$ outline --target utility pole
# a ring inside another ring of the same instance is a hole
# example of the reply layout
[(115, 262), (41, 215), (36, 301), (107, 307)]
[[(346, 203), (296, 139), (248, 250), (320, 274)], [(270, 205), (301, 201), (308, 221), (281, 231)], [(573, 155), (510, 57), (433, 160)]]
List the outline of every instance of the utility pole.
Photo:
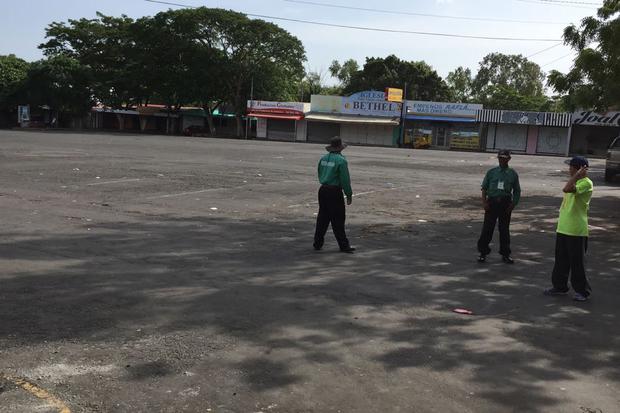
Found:
[(406, 115), (407, 107), (406, 109), (407, 103), (407, 82), (405, 82), (403, 100), (401, 106), (401, 117), (400, 121), (401, 125), (399, 141), (399, 145), (405, 144), (404, 143), (404, 139), (405, 123)]
[[(253, 98), (254, 80), (252, 75), (251, 81), (251, 85), (250, 102), (250, 113), (252, 112), (253, 104)], [(248, 112), (248, 116), (246, 118), (246, 123), (245, 138), (247, 141), (248, 137), (248, 129), (251, 124), (249, 113)]]

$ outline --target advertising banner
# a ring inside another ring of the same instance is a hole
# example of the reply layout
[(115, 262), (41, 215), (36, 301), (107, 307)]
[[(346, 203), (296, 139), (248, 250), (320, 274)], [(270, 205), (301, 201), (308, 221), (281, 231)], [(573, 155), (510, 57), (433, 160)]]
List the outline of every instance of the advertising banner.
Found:
[(385, 93), (385, 97), (387, 101), (392, 102), (402, 102), (403, 100), (403, 91), (402, 89), (394, 88), (386, 88)]
[(257, 113), (269, 113), (287, 115), (304, 115), (304, 104), (301, 102), (280, 102), (270, 101), (248, 100), (247, 105), (247, 109)]
[(582, 111), (573, 113), (572, 121), (574, 125), (584, 125), (601, 126), (620, 127), (620, 112), (616, 111), (612, 112), (608, 112), (604, 114), (600, 114), (590, 111)]
[(29, 122), (30, 120), (30, 110), (29, 105), (19, 105), (18, 108), (18, 123), (22, 123)]
[(409, 114), (421, 116), (448, 117), (461, 117), (475, 119), (477, 111), (482, 109), (483, 105), (479, 104), (459, 103), (438, 102), (416, 101), (407, 101), (407, 113)]
[(502, 111), (501, 119), (501, 123), (515, 124), (534, 125), (544, 125), (545, 116), (545, 112), (534, 112), (512, 111)]
[(341, 113), (353, 115), (361, 115), (383, 117), (396, 117), (400, 116), (402, 104), (397, 102), (390, 102), (386, 101), (385, 91), (365, 91), (356, 93), (348, 97), (343, 97), (342, 102)]

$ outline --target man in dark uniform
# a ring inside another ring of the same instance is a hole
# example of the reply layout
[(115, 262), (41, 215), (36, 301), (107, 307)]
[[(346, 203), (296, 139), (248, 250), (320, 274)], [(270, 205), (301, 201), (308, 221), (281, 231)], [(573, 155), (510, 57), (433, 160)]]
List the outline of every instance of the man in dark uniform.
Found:
[(319, 250), (323, 247), (325, 234), (330, 223), (341, 252), (352, 253), (356, 250), (351, 247), (345, 233), (345, 207), (343, 191), (346, 195), (348, 205), (352, 204), (352, 192), (347, 161), (341, 152), (346, 146), (340, 138), (336, 137), (331, 140), (331, 144), (325, 148), (329, 152), (321, 158), (318, 164), (318, 177), (321, 184), (318, 195), (319, 207), (313, 245), (315, 250)]
[(486, 262), (486, 257), (491, 251), (489, 244), (492, 239), (495, 226), (498, 221), (500, 239), (500, 248), (499, 252), (504, 262), (510, 264), (515, 263), (511, 256), (509, 227), (512, 211), (519, 201), (521, 192), (518, 175), (508, 164), (511, 158), (510, 150), (500, 150), (498, 154), (499, 166), (491, 169), (487, 172), (481, 185), (483, 206), (485, 211), (483, 228), (478, 242), (479, 262)]

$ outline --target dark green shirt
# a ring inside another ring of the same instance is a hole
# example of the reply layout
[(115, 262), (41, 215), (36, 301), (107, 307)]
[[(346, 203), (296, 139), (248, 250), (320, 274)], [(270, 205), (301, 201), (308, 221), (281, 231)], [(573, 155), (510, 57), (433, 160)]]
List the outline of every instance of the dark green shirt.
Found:
[(348, 198), (352, 196), (352, 191), (349, 174), (347, 160), (341, 153), (335, 152), (330, 152), (321, 158), (318, 164), (318, 177), (321, 184), (327, 185), (340, 186)]
[(488, 198), (503, 197), (510, 197), (515, 206), (519, 203), (521, 191), (518, 175), (515, 170), (509, 167), (505, 168), (499, 166), (489, 170), (485, 176), (481, 186), (486, 192)]

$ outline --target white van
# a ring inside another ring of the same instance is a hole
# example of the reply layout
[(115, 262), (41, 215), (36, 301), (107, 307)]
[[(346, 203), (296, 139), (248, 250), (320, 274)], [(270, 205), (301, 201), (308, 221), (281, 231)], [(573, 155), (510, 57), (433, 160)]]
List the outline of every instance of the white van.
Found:
[(620, 136), (617, 136), (608, 148), (607, 155), (605, 173), (605, 181), (610, 182), (616, 174), (620, 174)]

